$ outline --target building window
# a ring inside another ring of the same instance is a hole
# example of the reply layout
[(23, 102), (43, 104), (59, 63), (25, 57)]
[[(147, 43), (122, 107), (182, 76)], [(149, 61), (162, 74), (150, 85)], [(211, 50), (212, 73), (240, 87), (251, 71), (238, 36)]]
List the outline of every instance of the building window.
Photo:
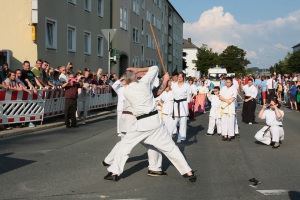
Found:
[(139, 43), (139, 33), (138, 29), (134, 27), (133, 30), (133, 42), (138, 43)]
[(144, 19), (142, 19), (142, 29), (141, 27), (142, 31), (143, 32), (141, 32), (143, 36), (144, 34)]
[(91, 0), (84, 0), (84, 7), (85, 11), (91, 12)]
[(91, 54), (91, 33), (87, 31), (84, 31), (84, 54), (89, 55)]
[(104, 0), (98, 0), (98, 16), (103, 17), (104, 15)]
[(157, 4), (157, 0), (153, 0), (154, 4)]
[(127, 9), (125, 7), (121, 6), (120, 7), (120, 27), (125, 30), (127, 30)]
[(68, 25), (67, 30), (67, 41), (68, 51), (71, 52), (76, 52), (76, 28), (72, 26)]
[(147, 20), (150, 24), (151, 20), (152, 14), (150, 10), (147, 10)]
[(142, 55), (141, 56), (141, 61), (144, 61), (144, 45), (142, 45), (141, 48)]
[(145, 9), (145, 0), (142, 0), (142, 8)]
[(97, 42), (97, 47), (98, 55), (99, 57), (103, 57), (103, 36), (98, 35)]
[(147, 47), (151, 48), (152, 38), (148, 33), (146, 36), (147, 43)]
[(139, 60), (138, 56), (133, 56), (132, 59), (132, 66), (135, 67), (139, 67)]
[(74, 4), (76, 4), (76, 0), (68, 0), (68, 3), (76, 5)]
[(140, 0), (133, 0), (133, 12), (139, 15), (140, 5)]
[(46, 39), (46, 48), (51, 49), (56, 49), (57, 47), (57, 21), (52, 19), (46, 18), (46, 35), (45, 33)]
[(156, 26), (156, 18), (154, 14), (152, 14), (152, 22), (151, 22), (153, 26), (157, 27)]
[(161, 3), (162, 0), (157, 0), (158, 2), (158, 6), (161, 10), (162, 4), (161, 6), (162, 1)]

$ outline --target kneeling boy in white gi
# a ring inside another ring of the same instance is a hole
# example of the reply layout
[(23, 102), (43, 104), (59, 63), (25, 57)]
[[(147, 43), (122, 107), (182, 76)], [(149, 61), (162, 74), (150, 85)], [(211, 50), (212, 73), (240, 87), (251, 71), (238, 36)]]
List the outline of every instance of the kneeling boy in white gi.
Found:
[[(206, 136), (212, 136), (214, 132), (215, 126), (217, 127), (217, 131), (218, 135), (221, 135), (221, 119), (220, 110), (221, 102), (219, 98), (219, 95), (220, 89), (217, 85), (216, 87), (208, 93), (207, 97), (210, 102), (211, 102), (211, 106), (209, 118), (209, 123), (208, 130)], [(214, 92), (214, 95), (211, 93)]]

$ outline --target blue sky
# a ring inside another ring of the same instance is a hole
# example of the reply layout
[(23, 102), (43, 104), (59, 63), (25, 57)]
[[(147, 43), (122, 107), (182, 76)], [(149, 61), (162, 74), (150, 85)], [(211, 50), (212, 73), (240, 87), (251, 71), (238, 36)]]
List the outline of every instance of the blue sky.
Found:
[(215, 51), (220, 53), (229, 45), (235, 45), (247, 51), (247, 56), (252, 64), (247, 67), (257, 66), (260, 68), (265, 68), (270, 66), (284, 57), (288, 51), (292, 52), (292, 47), (300, 42), (300, 0), (233, 0), (170, 0), (172, 4), (181, 15), (185, 21), (183, 33), (184, 38), (192, 37), (192, 42), (196, 45), (200, 47), (203, 43), (206, 44)]

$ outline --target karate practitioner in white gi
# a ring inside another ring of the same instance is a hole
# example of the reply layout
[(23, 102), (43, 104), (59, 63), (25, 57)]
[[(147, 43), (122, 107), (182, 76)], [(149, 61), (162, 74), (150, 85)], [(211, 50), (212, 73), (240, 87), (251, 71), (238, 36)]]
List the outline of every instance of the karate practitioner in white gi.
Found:
[(112, 86), (112, 87), (117, 94), (118, 96), (117, 113), (117, 133), (120, 134), (121, 134), (120, 127), (120, 120), (124, 106), (125, 98), (123, 94), (127, 86), (126, 82), (122, 76), (119, 80), (115, 81), (115, 82)]
[(258, 131), (254, 137), (259, 141), (267, 145), (272, 145), (272, 149), (273, 147), (275, 149), (280, 147), (280, 143), (279, 142), (284, 139), (284, 131), (282, 125), (284, 113), (283, 111), (279, 109), (281, 105), (279, 103), (277, 99), (273, 99), (270, 103), (270, 108), (267, 108), (268, 104), (264, 104), (260, 112), (259, 113), (258, 117), (262, 119), (266, 119), (266, 122), (267, 126), (265, 126), (260, 130)]
[(220, 100), (222, 101), (220, 110), (221, 118), (222, 136), (222, 140), (225, 141), (231, 141), (231, 137), (235, 136), (234, 135), (236, 111), (235, 113), (235, 100), (237, 96), (237, 92), (236, 88), (232, 85), (232, 78), (227, 76), (226, 81), (226, 86), (222, 87), (221, 91), (220, 92)]
[(178, 82), (172, 85), (172, 89), (174, 100), (172, 117), (174, 118), (173, 122), (173, 126), (175, 129), (178, 122), (180, 123), (179, 133), (178, 136), (177, 143), (181, 143), (186, 140), (187, 119), (188, 115), (189, 115), (188, 104), (190, 101), (192, 94), (191, 88), (189, 84), (186, 84), (184, 80), (185, 76), (185, 74), (181, 72), (180, 72), (178, 76)]
[[(115, 90), (118, 95), (118, 107), (121, 103), (123, 111), (117, 114), (120, 114), (120, 119), (118, 115), (118, 131), (119, 135), (118, 136), (122, 139), (125, 135), (130, 129), (132, 125), (136, 122), (136, 118), (132, 113), (132, 108), (130, 104), (125, 98), (123, 94), (126, 88), (127, 88), (127, 84), (123, 77), (120, 77), (122, 78), (114, 83), (113, 88)], [(162, 162), (162, 156), (160, 152), (155, 148), (153, 146), (144, 144), (142, 141), (141, 144), (147, 148), (148, 148), (147, 154), (148, 152), (149, 165), (148, 176), (162, 176), (167, 175), (167, 173), (161, 170)], [(119, 141), (113, 148), (111, 152), (109, 153), (101, 164), (104, 166), (109, 166), (113, 163), (115, 154), (117, 151), (119, 147)], [(167, 83), (167, 77), (166, 77), (157, 93), (157, 95), (161, 93), (163, 88)], [(159, 86), (157, 85), (156, 84), (160, 81), (155, 81), (155, 86)]]
[(173, 124), (174, 123), (173, 121), (174, 119), (172, 118), (173, 108), (173, 96), (171, 86), (171, 81), (168, 81), (166, 89), (158, 98), (157, 96), (158, 101), (162, 108), (162, 112), (163, 116), (162, 118), (165, 125), (170, 136), (171, 138), (174, 129)]
[[(131, 151), (133, 147), (143, 140), (145, 144), (154, 145), (160, 152), (164, 153), (166, 156), (178, 170), (182, 175), (187, 174), (191, 182), (195, 182), (196, 178), (184, 157), (169, 135), (157, 113), (155, 101), (152, 92), (153, 82), (158, 73), (159, 69), (157, 66), (146, 68), (128, 68), (124, 75), (125, 80), (128, 84), (128, 88), (124, 93), (126, 100), (131, 104), (133, 113), (136, 117), (137, 121), (132, 125), (129, 132), (124, 136), (119, 145), (120, 145), (115, 155), (113, 164), (108, 169), (109, 173), (103, 179), (117, 181), (124, 168), (128, 155)], [(140, 72), (147, 72), (145, 76), (137, 83), (136, 74)]]
[[(220, 89), (217, 85), (213, 90), (209, 91), (208, 96), (207, 94), (208, 99), (211, 103), (211, 107), (209, 117), (209, 123), (208, 130), (206, 136), (211, 136), (214, 134), (215, 126), (217, 127), (217, 131), (218, 135), (221, 135), (221, 119), (220, 110), (221, 102), (219, 98), (219, 95)], [(214, 95), (211, 93), (214, 92)]]

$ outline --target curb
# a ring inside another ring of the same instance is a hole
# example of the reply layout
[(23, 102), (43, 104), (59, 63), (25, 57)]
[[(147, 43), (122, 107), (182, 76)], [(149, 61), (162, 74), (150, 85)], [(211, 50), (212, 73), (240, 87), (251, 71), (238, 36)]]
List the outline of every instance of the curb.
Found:
[[(55, 127), (65, 126), (65, 122), (53, 122), (55, 123), (50, 123), (45, 125), (41, 125), (37, 127), (32, 128), (26, 127), (25, 127), (22, 129), (18, 130), (14, 130), (14, 129), (9, 132), (5, 133), (1, 133), (0, 131), (0, 139), (5, 138), (22, 135), (36, 132), (50, 129)], [(99, 112), (101, 113), (91, 115), (86, 118), (87, 120), (99, 117), (106, 115), (112, 114), (113, 113), (117, 113), (114, 111), (102, 111), (104, 112)], [(82, 120), (77, 120), (77, 122), (80, 122)]]

